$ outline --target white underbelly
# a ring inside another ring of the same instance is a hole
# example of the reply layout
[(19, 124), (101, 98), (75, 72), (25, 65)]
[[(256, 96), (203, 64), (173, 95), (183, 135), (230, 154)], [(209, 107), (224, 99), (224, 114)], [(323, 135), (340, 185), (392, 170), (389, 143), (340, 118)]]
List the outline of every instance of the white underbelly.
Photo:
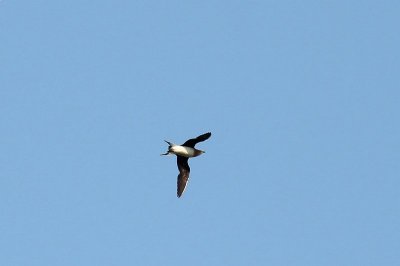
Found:
[(186, 157), (193, 157), (194, 155), (194, 149), (190, 147), (186, 147), (177, 145), (178, 146), (175, 146), (171, 147), (170, 151), (175, 154), (178, 155)]

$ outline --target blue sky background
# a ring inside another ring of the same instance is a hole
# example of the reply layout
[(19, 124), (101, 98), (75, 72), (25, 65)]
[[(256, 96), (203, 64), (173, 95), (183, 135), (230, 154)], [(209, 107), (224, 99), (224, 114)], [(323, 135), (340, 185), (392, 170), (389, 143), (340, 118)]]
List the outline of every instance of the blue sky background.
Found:
[[(70, 1), (21, 1), (1, 0), (0, 8), (0, 265), (227, 265), (400, 265), (400, 166), (400, 107), (400, 33), (400, 1)], [(166, 149), (165, 139), (178, 143), (209, 131), (214, 133), (209, 140), (197, 145), (207, 153), (191, 161), (191, 179), (183, 197), (176, 199), (176, 177), (178, 173), (175, 157), (160, 157)]]

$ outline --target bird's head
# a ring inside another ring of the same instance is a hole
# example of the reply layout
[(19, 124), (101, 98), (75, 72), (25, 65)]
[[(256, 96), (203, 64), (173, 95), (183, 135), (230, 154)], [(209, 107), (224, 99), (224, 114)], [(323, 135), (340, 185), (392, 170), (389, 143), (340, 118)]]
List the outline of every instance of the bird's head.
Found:
[(202, 150), (197, 150), (196, 148), (194, 156), (198, 156), (206, 152)]

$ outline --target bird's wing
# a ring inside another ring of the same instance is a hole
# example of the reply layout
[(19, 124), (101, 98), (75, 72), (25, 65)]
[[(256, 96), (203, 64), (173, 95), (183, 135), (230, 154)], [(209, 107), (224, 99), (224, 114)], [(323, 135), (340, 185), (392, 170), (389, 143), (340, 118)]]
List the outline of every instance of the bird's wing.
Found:
[(177, 156), (177, 165), (180, 173), (179, 174), (177, 180), (177, 196), (180, 197), (183, 193), (187, 184), (188, 179), (189, 179), (190, 168), (188, 164), (188, 158), (186, 157), (181, 156)]
[(196, 138), (187, 140), (184, 144), (181, 145), (183, 146), (195, 148), (193, 147), (199, 142), (201, 142), (207, 140), (211, 135), (211, 133), (209, 132), (204, 134), (203, 134), (199, 136)]

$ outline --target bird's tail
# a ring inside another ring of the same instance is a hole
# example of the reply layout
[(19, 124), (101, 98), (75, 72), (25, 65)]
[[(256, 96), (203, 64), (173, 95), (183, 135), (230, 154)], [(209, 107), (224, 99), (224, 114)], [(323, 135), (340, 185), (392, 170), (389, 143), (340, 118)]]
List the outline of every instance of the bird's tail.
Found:
[(168, 141), (164, 140), (169, 146), (170, 147), (176, 146), (176, 145)]
[(166, 153), (160, 155), (168, 155), (173, 154), (169, 151), (172, 149), (170, 148), (177, 145), (165, 140), (165, 142), (169, 145), (168, 150)]

